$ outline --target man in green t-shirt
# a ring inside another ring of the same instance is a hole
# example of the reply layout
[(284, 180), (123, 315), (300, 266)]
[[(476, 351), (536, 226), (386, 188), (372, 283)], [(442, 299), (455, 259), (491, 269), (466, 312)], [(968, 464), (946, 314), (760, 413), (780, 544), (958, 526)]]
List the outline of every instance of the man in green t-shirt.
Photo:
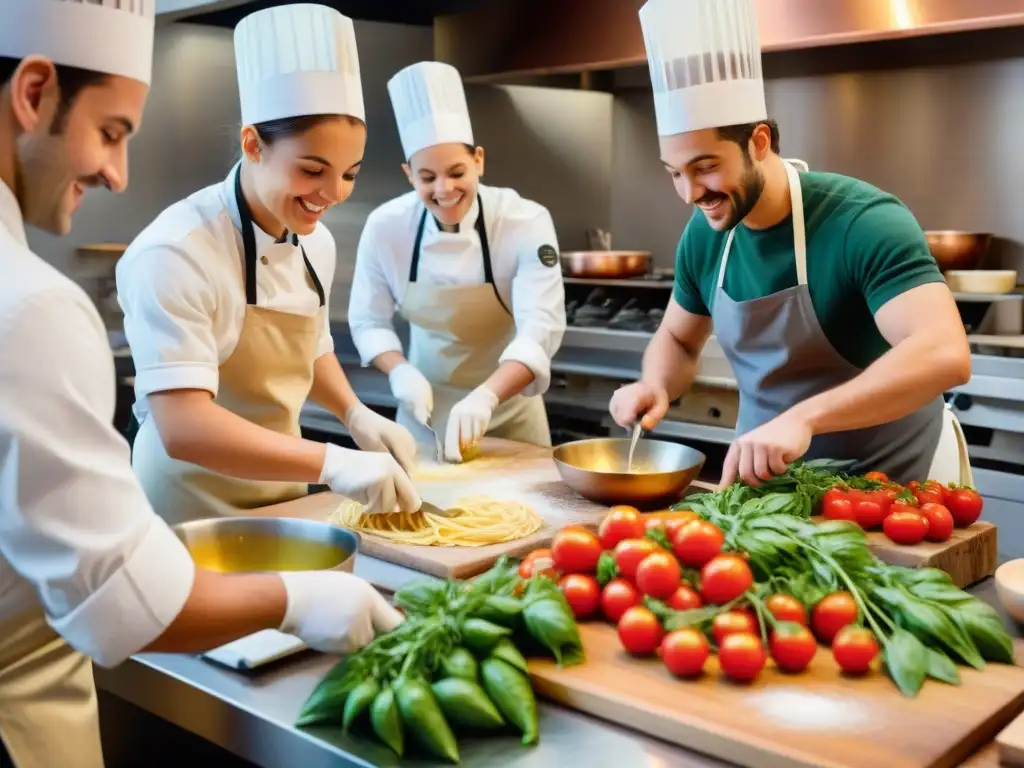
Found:
[[(785, 471), (787, 463), (803, 456), (853, 460), (855, 471), (881, 470), (897, 480), (971, 481), (966, 449), (954, 417), (943, 405), (942, 393), (970, 378), (970, 351), (958, 310), (913, 215), (897, 198), (861, 181), (836, 174), (803, 171), (780, 157), (778, 126), (767, 118), (752, 0), (650, 0), (640, 12), (652, 74), (662, 159), (681, 198), (696, 207), (677, 248), (675, 288), (663, 321), (645, 354), (641, 380), (617, 391), (609, 407), (616, 422), (627, 427), (640, 418), (649, 430), (664, 416), (670, 401), (688, 391), (698, 370), (700, 352), (713, 330), (733, 368), (741, 393), (736, 439), (726, 458), (722, 481), (729, 484), (738, 476), (751, 485)], [(732, 40), (722, 51), (714, 50), (716, 40)], [(694, 31), (680, 39), (679, 28)]]

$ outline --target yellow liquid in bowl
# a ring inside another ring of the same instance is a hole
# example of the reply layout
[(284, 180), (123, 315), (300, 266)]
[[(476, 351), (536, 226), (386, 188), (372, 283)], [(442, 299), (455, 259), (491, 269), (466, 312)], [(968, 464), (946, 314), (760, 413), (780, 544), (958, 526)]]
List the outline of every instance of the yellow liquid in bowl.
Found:
[(229, 538), (212, 538), (195, 540), (185, 543), (196, 563), (201, 568), (223, 573), (279, 571), (328, 570), (336, 567), (346, 560), (348, 556), (343, 548), (330, 543), (260, 534), (246, 534)]

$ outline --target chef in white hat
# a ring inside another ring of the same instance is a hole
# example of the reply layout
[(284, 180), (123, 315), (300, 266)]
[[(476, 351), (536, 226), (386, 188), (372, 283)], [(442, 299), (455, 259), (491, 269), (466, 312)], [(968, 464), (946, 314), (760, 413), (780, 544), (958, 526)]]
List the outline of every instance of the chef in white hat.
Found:
[[(136, 414), (140, 427), (134, 443), (133, 464), (156, 510), (170, 522), (229, 514), (301, 497), (316, 481), (365, 504), (370, 512), (416, 511), (421, 502), (407, 474), (415, 460), (416, 442), (407, 430), (360, 404), (334, 354), (327, 311), (337, 256), (334, 239), (320, 218), (350, 196), (363, 159), (366, 129), (356, 42), (351, 20), (324, 5), (294, 4), (258, 11), (241, 20), (235, 31), (235, 50), (242, 111), (241, 160), (224, 179), (169, 207), (134, 240), (116, 267), (117, 289), (136, 370)], [(308, 397), (344, 421), (360, 451), (301, 438), (298, 414)]]
[[(368, 217), (359, 245), (347, 319), (362, 360), (388, 374), (392, 391), (399, 404), (398, 421), (416, 432), (418, 424), (429, 424), (443, 443), (444, 458), (455, 463), (485, 434), (546, 446), (552, 441), (542, 397), (550, 383), (550, 360), (559, 347), (565, 328), (564, 294), (555, 231), (549, 211), (511, 189), (483, 185), (484, 150), (475, 143), (460, 74), (450, 65), (427, 60), (401, 70), (387, 83), (406, 161), (403, 166), (413, 190), (380, 206)], [(396, 310), (411, 328), (407, 354), (393, 326)]]
[(107, 333), (95, 307), (79, 286), (28, 250), (25, 225), (64, 235), (85, 188), (100, 185), (120, 193), (127, 185), (126, 144), (140, 123), (150, 80), (154, 26), (153, 3), (136, 0), (98, 4), (81, 0), (4, 0), (0, 5), (0, 266), (0, 513), (0, 765), (21, 768), (101, 768), (103, 763), (91, 662), (112, 667), (138, 651), (196, 652), (266, 629), (281, 629), (324, 651), (345, 652), (400, 624), (402, 618), (368, 583), (343, 572), (227, 575), (197, 569), (183, 544), (153, 511), (131, 468), (127, 443), (113, 427), (115, 381)]
[(612, 417), (624, 427), (640, 419), (650, 429), (664, 416), (670, 401), (688, 392), (697, 371), (702, 349), (712, 330), (733, 368), (741, 392), (736, 438), (725, 460), (723, 484), (739, 477), (752, 485), (785, 471), (788, 463), (803, 456), (853, 461), (852, 471), (880, 470), (898, 481), (934, 479), (970, 483), (970, 468), (959, 424), (943, 402), (942, 392), (969, 380), (971, 363), (965, 331), (954, 302), (913, 215), (896, 197), (855, 178), (805, 170), (779, 156), (779, 128), (767, 115), (754, 0), (650, 0), (639, 10), (651, 73), (661, 157), (681, 199), (696, 206), (678, 247), (674, 293), (662, 324), (645, 354), (641, 380), (618, 391), (611, 400)]

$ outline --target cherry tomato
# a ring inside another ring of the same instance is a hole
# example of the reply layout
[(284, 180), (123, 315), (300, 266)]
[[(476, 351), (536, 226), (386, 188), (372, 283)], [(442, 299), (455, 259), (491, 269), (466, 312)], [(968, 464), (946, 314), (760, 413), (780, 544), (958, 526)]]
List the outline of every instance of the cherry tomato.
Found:
[(612, 550), (622, 540), (628, 539), (643, 538), (646, 529), (645, 524), (638, 510), (632, 507), (624, 506), (617, 506), (612, 508), (601, 521), (598, 530), (598, 534), (601, 546), (605, 550)]
[(627, 580), (620, 578), (616, 578), (609, 582), (604, 588), (601, 594), (601, 607), (603, 615), (610, 621), (617, 624), (625, 612), (630, 608), (636, 605), (641, 605), (642, 597), (639, 591)]
[(812, 612), (811, 622), (815, 633), (824, 643), (831, 644), (835, 636), (843, 627), (856, 621), (859, 613), (857, 605), (852, 595), (847, 592), (835, 592), (825, 597), (816, 604)]
[(803, 626), (793, 622), (783, 621), (776, 624), (770, 638), (770, 644), (771, 656), (782, 670), (793, 673), (803, 671), (811, 662), (817, 652), (817, 642), (810, 630)]
[(670, 607), (676, 610), (689, 610), (699, 608), (704, 604), (699, 594), (686, 584), (681, 584), (672, 595), (668, 598), (667, 603)]
[(890, 514), (902, 511), (916, 511), (918, 504), (917, 499), (911, 494), (901, 494), (894, 499), (890, 507)]
[(647, 530), (656, 529), (663, 530), (671, 542), (680, 529), (687, 524), (699, 519), (698, 515), (690, 510), (682, 510), (673, 512), (655, 513), (648, 513), (643, 516), (645, 520)]
[(912, 493), (919, 489), (921, 487), (921, 483), (916, 480), (912, 480), (906, 484), (906, 488)]
[(685, 566), (697, 568), (701, 567), (719, 554), (724, 543), (724, 537), (722, 533), (714, 524), (701, 520), (696, 520), (685, 525), (678, 531), (672, 541), (674, 552)]
[(946, 499), (950, 489), (944, 486), (937, 480), (930, 479), (925, 482), (922, 487), (927, 490), (940, 496), (941, 500), (939, 503), (945, 504)]
[(928, 530), (926, 536), (928, 540), (941, 542), (949, 539), (954, 529), (955, 521), (947, 508), (940, 503), (924, 503), (920, 509), (920, 514), (928, 521)]
[(561, 530), (555, 534), (551, 549), (555, 567), (562, 573), (594, 573), (597, 563), (602, 551), (600, 542), (594, 533), (582, 528), (572, 527)]
[(836, 636), (832, 644), (832, 651), (834, 659), (843, 671), (852, 674), (860, 674), (868, 671), (872, 662), (877, 657), (879, 649), (876, 639), (872, 632), (864, 628), (852, 625), (843, 628)]
[(944, 494), (933, 489), (927, 486), (922, 486), (922, 488), (913, 493), (920, 507), (930, 503), (937, 504), (943, 504)]
[(853, 503), (848, 492), (838, 488), (830, 488), (824, 495), (822, 501), (822, 514), (825, 519), (834, 520), (845, 520), (856, 521), (856, 516), (854, 510)]
[(957, 527), (967, 527), (977, 521), (981, 514), (983, 507), (983, 500), (976, 490), (966, 487), (950, 488), (945, 501), (945, 505), (951, 514)]
[(624, 540), (617, 545), (614, 551), (614, 557), (620, 576), (631, 581), (635, 581), (637, 567), (647, 556), (661, 549), (653, 540), (646, 538)]
[(617, 627), (618, 635), (623, 646), (628, 652), (634, 655), (646, 655), (654, 653), (659, 646), (664, 633), (657, 619), (651, 611), (641, 605), (628, 608), (619, 621)]
[(740, 682), (749, 682), (756, 678), (763, 668), (766, 660), (766, 655), (760, 639), (757, 635), (749, 633), (727, 635), (720, 646), (718, 655), (721, 668), (724, 674), (732, 680)]
[(658, 551), (647, 556), (638, 566), (636, 572), (636, 584), (640, 591), (645, 595), (663, 600), (672, 596), (680, 585), (681, 577), (681, 568), (675, 557), (670, 552)]
[(716, 644), (720, 646), (725, 638), (732, 634), (755, 634), (759, 631), (756, 619), (749, 613), (737, 610), (733, 610), (717, 614), (714, 618), (712, 624), (712, 633)]
[(891, 511), (891, 507), (893, 503), (898, 496), (901, 490), (898, 486), (890, 485), (872, 492), (873, 500), (882, 507), (883, 516), (887, 516)]
[(778, 622), (791, 622), (806, 626), (808, 622), (805, 606), (793, 596), (785, 594), (774, 594), (767, 599), (765, 604), (767, 609)]
[(708, 642), (702, 633), (692, 628), (686, 628), (668, 633), (663, 639), (659, 648), (659, 654), (663, 662), (672, 674), (682, 677), (691, 677), (700, 674), (710, 653)]
[(734, 554), (720, 554), (708, 562), (701, 570), (701, 590), (703, 598), (710, 603), (722, 605), (740, 596), (750, 588), (753, 582), (753, 577), (749, 567), (743, 558)]
[(928, 532), (928, 520), (916, 511), (895, 511), (884, 520), (883, 527), (884, 534), (895, 543), (903, 545), (912, 545), (921, 542)]
[(578, 574), (569, 574), (562, 578), (559, 585), (576, 619), (585, 619), (595, 614), (600, 604), (601, 589), (593, 576)]
[(872, 496), (871, 498), (856, 501), (853, 507), (855, 522), (866, 531), (877, 527), (882, 524), (886, 516), (886, 514), (881, 504)]
[(889, 479), (887, 475), (880, 471), (872, 471), (865, 474), (864, 476), (866, 479), (873, 480), (884, 483), (888, 483)]
[(552, 550), (548, 548), (540, 548), (529, 553), (520, 564), (519, 569), (519, 576), (524, 579), (529, 579), (536, 573), (554, 576), (555, 572), (553, 566)]

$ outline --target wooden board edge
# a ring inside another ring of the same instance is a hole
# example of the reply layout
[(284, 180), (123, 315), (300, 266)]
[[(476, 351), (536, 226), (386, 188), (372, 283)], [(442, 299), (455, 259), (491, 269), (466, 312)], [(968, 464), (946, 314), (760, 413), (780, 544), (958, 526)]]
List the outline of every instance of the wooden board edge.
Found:
[(994, 740), (998, 741), (998, 737), (1007, 726), (1024, 711), (1024, 691), (1020, 691), (1014, 699), (1009, 702), (971, 734), (970, 738), (962, 740), (947, 756), (949, 762), (944, 762), (937, 768), (953, 768), (960, 765), (979, 750)]

